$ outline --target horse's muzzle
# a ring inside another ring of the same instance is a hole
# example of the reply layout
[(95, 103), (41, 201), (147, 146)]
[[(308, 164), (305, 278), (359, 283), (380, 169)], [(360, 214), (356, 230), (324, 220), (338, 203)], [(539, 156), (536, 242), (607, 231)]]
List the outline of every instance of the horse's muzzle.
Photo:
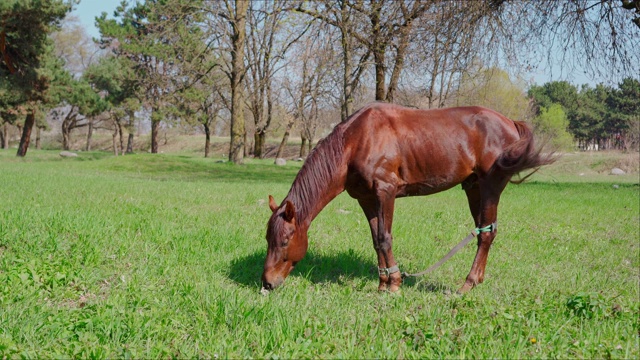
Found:
[(284, 278), (280, 276), (277, 276), (273, 279), (267, 280), (265, 276), (263, 275), (262, 285), (262, 289), (268, 291), (274, 290), (274, 289), (278, 287), (284, 282)]

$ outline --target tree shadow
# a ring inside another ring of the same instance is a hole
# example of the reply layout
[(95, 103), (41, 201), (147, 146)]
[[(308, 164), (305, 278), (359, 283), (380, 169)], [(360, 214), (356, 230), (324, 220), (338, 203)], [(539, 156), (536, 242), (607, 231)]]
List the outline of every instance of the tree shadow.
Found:
[[(318, 254), (311, 251), (297, 265), (289, 277), (301, 276), (316, 284), (329, 283), (343, 284), (351, 279), (368, 279), (377, 283), (378, 279), (377, 270), (377, 265), (374, 260), (368, 259), (350, 249), (330, 255)], [(259, 251), (249, 255), (235, 259), (230, 263), (228, 278), (240, 285), (253, 288), (261, 287), (261, 276), (266, 255), (266, 251)], [(420, 291), (436, 293), (454, 293), (453, 289), (442, 283), (413, 278), (406, 278), (403, 286), (414, 287)]]

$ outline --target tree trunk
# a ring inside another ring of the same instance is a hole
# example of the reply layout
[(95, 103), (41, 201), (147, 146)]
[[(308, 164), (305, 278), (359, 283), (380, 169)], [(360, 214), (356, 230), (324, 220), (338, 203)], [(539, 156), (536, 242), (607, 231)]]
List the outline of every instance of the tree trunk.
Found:
[(39, 126), (38, 125), (36, 132), (36, 149), (39, 150), (41, 149), (41, 131), (43, 129)]
[(254, 142), (253, 153), (254, 157), (259, 158), (261, 153), (260, 147), (260, 143), (259, 130), (257, 127), (254, 133)]
[(287, 125), (283, 137), (283, 138), (278, 148), (276, 155), (276, 159), (279, 158), (283, 157), (283, 153), (289, 137), (290, 135), (290, 131), (294, 124), (294, 120), (290, 120)]
[(74, 124), (76, 120), (77, 113), (75, 113), (75, 108), (73, 105), (70, 110), (66, 115), (63, 120), (61, 126), (61, 130), (63, 137), (63, 150), (70, 150), (70, 133)]
[(374, 53), (375, 69), (375, 79), (376, 83), (375, 100), (378, 101), (385, 101), (385, 76), (384, 59), (385, 55), (383, 50), (379, 52)]
[(299, 157), (303, 158), (306, 157), (307, 153), (306, 152), (307, 148), (306, 146), (307, 140), (305, 136), (301, 137), (301, 144), (300, 148)]
[(243, 148), (243, 158), (248, 156), (251, 155), (251, 152), (253, 148), (252, 146), (247, 139), (247, 134), (246, 129), (243, 136), (243, 141), (244, 145)]
[(244, 153), (244, 138), (246, 134), (244, 116), (244, 106), (242, 80), (245, 72), (244, 57), (244, 47), (246, 32), (245, 24), (249, 1), (243, 0), (236, 0), (234, 21), (232, 21), (233, 30), (232, 39), (232, 66), (230, 79), (231, 83), (231, 132), (229, 156), (229, 161), (238, 164), (243, 163)]
[(62, 122), (61, 127), (61, 131), (63, 138), (63, 150), (67, 150), (66, 151), (70, 150), (70, 126), (71, 120), (69, 116), (70, 115), (67, 115)]
[(351, 95), (351, 90), (350, 84), (349, 77), (352, 71), (350, 58), (351, 54), (348, 35), (345, 29), (341, 29), (341, 36), (343, 51), (343, 64), (344, 68), (343, 79), (343, 95), (341, 111), (341, 119), (342, 121), (346, 120), (351, 113), (353, 99)]
[(117, 124), (118, 128), (119, 136), (120, 154), (124, 154), (124, 145), (123, 130), (121, 122), (118, 122)]
[(26, 156), (27, 151), (29, 146), (32, 129), (35, 122), (35, 111), (31, 110), (27, 116), (23, 128), (22, 134), (17, 153), (17, 156), (23, 157)]
[(372, 51), (374, 57), (375, 79), (375, 101), (383, 101), (385, 98), (385, 59), (386, 45), (382, 37), (380, 19), (380, 15), (382, 8), (382, 4), (372, 1), (371, 4), (373, 8), (371, 13), (370, 20), (372, 27), (372, 34), (373, 38), (371, 51)]
[(1, 149), (5, 149), (5, 136), (6, 138), (5, 132), (6, 124), (4, 124), (2, 128), (1, 130), (0, 128), (0, 147)]
[(69, 139), (69, 132), (63, 129), (62, 133), (63, 139), (63, 150), (70, 150)]
[(134, 134), (130, 132), (129, 131), (127, 143), (126, 154), (132, 154), (133, 152), (133, 148)]
[(262, 129), (257, 129), (255, 134), (254, 135), (254, 157), (259, 158), (263, 158), (264, 156), (265, 142), (266, 134), (264, 130)]
[(386, 101), (393, 104), (394, 100), (395, 94), (397, 90), (401, 72), (402, 72), (404, 65), (406, 49), (407, 49), (409, 41), (409, 37), (411, 30), (411, 23), (409, 23), (401, 29), (401, 33), (399, 43), (396, 51), (395, 62), (393, 70), (390, 78), (389, 85), (387, 91), (386, 97)]
[(266, 136), (267, 130), (270, 126), (273, 118), (273, 99), (271, 85), (271, 80), (269, 78), (266, 86), (267, 104), (267, 118), (265, 126), (261, 129), (260, 136), (260, 145), (259, 149), (261, 155), (257, 156), (261, 159), (265, 157)]
[(159, 129), (160, 121), (158, 120), (153, 120), (152, 118), (152, 122), (151, 143), (151, 153), (158, 153), (158, 141)]
[(133, 144), (135, 127), (134, 126), (134, 118), (135, 114), (134, 111), (129, 111), (128, 114), (128, 126), (127, 124), (128, 136), (127, 143), (126, 154), (132, 154), (133, 152)]
[(91, 144), (93, 129), (93, 119), (89, 119), (88, 124), (87, 137), (86, 142), (85, 151), (91, 151)]
[(262, 131), (260, 134), (260, 154), (259, 158), (264, 158), (266, 154), (265, 155), (266, 141), (266, 131)]
[(9, 148), (9, 124), (5, 123), (3, 127), (4, 139), (4, 143), (2, 144), (3, 148), (3, 149), (8, 150)]
[(117, 138), (119, 130), (119, 129), (116, 123), (114, 123), (114, 131), (112, 135), (112, 143), (114, 155), (117, 157), (119, 155), (118, 153)]
[(204, 157), (207, 158), (209, 157), (210, 151), (210, 128), (208, 124), (204, 122), (203, 127), (204, 125), (205, 137), (205, 153)]

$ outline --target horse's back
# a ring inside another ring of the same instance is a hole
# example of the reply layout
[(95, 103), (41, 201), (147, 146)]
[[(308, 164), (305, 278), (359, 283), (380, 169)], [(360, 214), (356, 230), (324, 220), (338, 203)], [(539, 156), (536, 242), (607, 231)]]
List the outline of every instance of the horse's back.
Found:
[(514, 126), (512, 121), (499, 113), (490, 109), (478, 106), (472, 106), (435, 109), (420, 109), (403, 107), (398, 105), (382, 103), (373, 103), (358, 111), (357, 115), (350, 119), (348, 126), (351, 134), (368, 135), (369, 131), (390, 128), (399, 135), (409, 135), (417, 131), (422, 132), (440, 133), (444, 131), (451, 135), (460, 135), (478, 130), (488, 134), (492, 132), (507, 132), (512, 135), (517, 135), (517, 131)]
[(480, 107), (468, 107), (422, 110), (381, 103), (374, 103), (362, 109), (345, 126), (345, 146), (350, 149), (351, 184), (358, 183), (373, 187), (375, 182), (387, 182), (398, 186), (399, 196), (427, 194), (445, 190), (463, 181), (474, 172), (487, 172), (502, 152), (504, 148), (518, 139), (518, 132), (512, 121), (492, 110)]

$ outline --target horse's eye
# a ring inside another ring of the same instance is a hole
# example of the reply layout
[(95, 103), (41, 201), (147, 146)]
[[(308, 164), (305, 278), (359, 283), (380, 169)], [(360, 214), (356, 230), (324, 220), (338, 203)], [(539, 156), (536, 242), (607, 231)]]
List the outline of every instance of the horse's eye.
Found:
[(282, 241), (282, 246), (287, 246), (289, 242), (290, 238), (288, 237), (284, 237)]

